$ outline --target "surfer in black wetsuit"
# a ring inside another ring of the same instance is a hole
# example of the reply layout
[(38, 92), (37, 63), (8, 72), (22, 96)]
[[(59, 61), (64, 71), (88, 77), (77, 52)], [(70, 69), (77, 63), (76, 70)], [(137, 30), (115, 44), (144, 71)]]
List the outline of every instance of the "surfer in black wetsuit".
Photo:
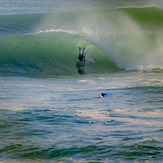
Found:
[(101, 97), (105, 97), (106, 93), (101, 93)]
[(78, 58), (80, 62), (85, 62), (85, 58), (84, 53), (85, 48), (83, 48), (83, 51), (81, 55), (81, 48), (79, 46), (79, 53)]

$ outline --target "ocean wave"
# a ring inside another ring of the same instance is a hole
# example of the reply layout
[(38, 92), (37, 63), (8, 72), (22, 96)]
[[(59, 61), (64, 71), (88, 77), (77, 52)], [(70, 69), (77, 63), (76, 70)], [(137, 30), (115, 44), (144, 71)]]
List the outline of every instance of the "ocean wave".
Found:
[[(75, 35), (63, 32), (54, 32), (42, 33), (37, 34), (32, 34), (6, 37), (5, 39), (0, 40), (1, 52), (0, 65), (0, 69), (1, 73), (13, 74), (30, 75), (37, 75), (35, 74), (48, 76), (65, 75), (71, 75), (78, 74), (78, 69), (84, 66), (85, 71), (89, 73), (95, 72), (113, 71), (118, 69), (114, 62), (106, 56), (101, 51), (78, 35)], [(78, 46), (86, 47), (85, 53), (86, 57), (86, 62), (83, 66), (78, 62)]]
[[(80, 74), (91, 73), (104, 73), (112, 71), (116, 71), (121, 69), (126, 70), (163, 70), (163, 50), (162, 46), (163, 38), (163, 22), (161, 21), (163, 17), (163, 12), (156, 8), (122, 8), (124, 9), (105, 10), (101, 11), (71, 12), (66, 13), (44, 14), (14, 15), (0, 16), (1, 20), (0, 25), (0, 50), (0, 72), (4, 74), (26, 74), (30, 75), (37, 74), (48, 76), (65, 75), (72, 75), (84, 72)], [(86, 64), (79, 64), (77, 58), (79, 46), (86, 47)]]

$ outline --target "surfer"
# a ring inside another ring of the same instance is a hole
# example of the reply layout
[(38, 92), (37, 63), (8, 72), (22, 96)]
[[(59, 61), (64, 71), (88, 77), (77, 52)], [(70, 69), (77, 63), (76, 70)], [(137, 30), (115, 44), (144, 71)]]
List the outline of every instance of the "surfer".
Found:
[(101, 97), (105, 97), (106, 95), (106, 93), (101, 93)]
[(113, 94), (111, 93), (102, 93), (98, 96), (101, 97), (109, 97)]
[(83, 48), (82, 54), (81, 52), (81, 48), (79, 46), (79, 53), (78, 58), (80, 62), (85, 62), (85, 58), (84, 53), (85, 48)]

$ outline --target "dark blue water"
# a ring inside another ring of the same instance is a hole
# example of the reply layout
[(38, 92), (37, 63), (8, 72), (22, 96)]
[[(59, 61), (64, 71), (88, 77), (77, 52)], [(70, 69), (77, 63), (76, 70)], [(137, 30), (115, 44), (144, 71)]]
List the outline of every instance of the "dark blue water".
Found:
[[(136, 161), (141, 162), (147, 161), (152, 162), (161, 162), (163, 157), (162, 120), (162, 95), (163, 91), (162, 82), (162, 76), (156, 73), (152, 73), (131, 72), (129, 73), (111, 73), (108, 75), (79, 77), (71, 78), (47, 79), (39, 79), (16, 77), (0, 77), (1, 90), (0, 99), (1, 104), (0, 115), (0, 135), (1, 139), (0, 146), (0, 160), (10, 162), (66, 162), (132, 162)], [(106, 98), (100, 98), (99, 95), (102, 92), (111, 92), (113, 96)]]

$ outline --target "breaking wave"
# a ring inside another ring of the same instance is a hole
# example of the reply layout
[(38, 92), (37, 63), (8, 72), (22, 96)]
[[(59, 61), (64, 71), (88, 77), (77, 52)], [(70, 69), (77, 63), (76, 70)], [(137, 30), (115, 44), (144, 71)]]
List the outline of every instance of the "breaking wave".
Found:
[[(34, 76), (38, 75), (43, 76), (74, 75), (80, 73), (81, 70), (87, 73), (106, 73), (111, 71), (126, 70), (151, 70), (156, 69), (162, 71), (163, 67), (163, 47), (162, 49), (163, 37), (163, 11), (156, 8), (127, 8), (123, 9), (119, 9), (100, 11), (70, 12), (66, 13), (43, 14), (13, 15), (0, 16), (1, 20), (0, 25), (0, 73), (8, 75), (27, 75)], [(80, 65), (77, 58), (79, 45), (81, 47), (86, 47), (85, 56), (86, 54), (86, 63)]]

